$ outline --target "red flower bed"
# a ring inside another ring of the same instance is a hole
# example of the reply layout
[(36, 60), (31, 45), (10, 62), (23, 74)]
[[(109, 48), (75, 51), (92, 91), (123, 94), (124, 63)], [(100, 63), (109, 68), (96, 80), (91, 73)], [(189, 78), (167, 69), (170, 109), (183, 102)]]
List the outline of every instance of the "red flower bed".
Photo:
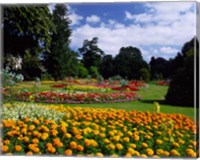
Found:
[(53, 88), (63, 88), (67, 86), (67, 84), (56, 84), (51, 86)]
[(115, 87), (111, 87), (112, 90), (119, 90), (117, 91), (122, 90), (127, 90), (128, 89), (132, 91), (136, 91), (140, 90), (136, 87), (128, 85), (122, 87), (121, 86)]
[(112, 102), (121, 102), (137, 100), (140, 97), (137, 95), (133, 92), (125, 92), (107, 93), (85, 93), (80, 94), (74, 93), (68, 93), (50, 92), (42, 92), (34, 94), (35, 93), (28, 92), (24, 92), (17, 95), (17, 100), (27, 101), (31, 101), (30, 96), (34, 97), (34, 101), (36, 102), (53, 103), (85, 103)]
[(164, 81), (159, 81), (155, 84), (159, 85), (168, 86), (169, 85), (169, 81), (166, 81), (162, 80)]

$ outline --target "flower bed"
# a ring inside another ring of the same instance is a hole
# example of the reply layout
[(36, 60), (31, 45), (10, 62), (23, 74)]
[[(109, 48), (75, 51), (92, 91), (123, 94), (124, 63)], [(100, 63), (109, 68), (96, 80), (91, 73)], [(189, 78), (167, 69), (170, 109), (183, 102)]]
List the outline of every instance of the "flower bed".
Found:
[(163, 86), (168, 86), (170, 82), (168, 81), (166, 81), (162, 80), (164, 81), (159, 81), (155, 84)]
[(52, 103), (93, 103), (112, 102), (123, 102), (136, 100), (140, 97), (133, 92), (124, 92), (106, 93), (68, 93), (50, 92), (40, 92), (35, 94), (31, 92), (21, 92), (21, 93), (16, 95), (16, 99), (18, 100), (25, 101), (30, 101), (34, 100), (35, 102)]
[(54, 110), (54, 112), (59, 112), (66, 113), (65, 119), (56, 122), (56, 121), (50, 119), (46, 119), (41, 116), (30, 119), (27, 115), (21, 119), (19, 116), (17, 120), (2, 118), (0, 127), (3, 127), (2, 137), (0, 144), (1, 150), (4, 154), (49, 155), (83, 156), (94, 156), (101, 157), (105, 156), (118, 157), (170, 157), (168, 158), (181, 157), (183, 158), (190, 157), (196, 158), (197, 154), (196, 148), (197, 146), (197, 142), (193, 140), (196, 133), (196, 129), (193, 121), (189, 118), (180, 114), (172, 114), (154, 113), (134, 111), (129, 111), (109, 109), (101, 109), (83, 108), (77, 107), (73, 108), (69, 107), (53, 106), (45, 107)]

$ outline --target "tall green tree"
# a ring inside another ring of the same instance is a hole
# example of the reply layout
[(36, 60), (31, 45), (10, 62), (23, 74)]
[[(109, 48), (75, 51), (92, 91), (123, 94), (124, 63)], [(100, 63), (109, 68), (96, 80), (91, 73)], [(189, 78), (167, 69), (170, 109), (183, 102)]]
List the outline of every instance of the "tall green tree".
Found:
[(102, 60), (101, 63), (100, 68), (100, 72), (102, 76), (106, 79), (108, 79), (110, 77), (114, 76), (114, 66), (113, 62), (114, 60), (112, 56), (113, 55), (105, 55)]
[(93, 66), (93, 67), (97, 67), (99, 71), (99, 68), (102, 58), (104, 54), (104, 52), (99, 48), (97, 44), (98, 44), (98, 39), (99, 38), (95, 37), (91, 40), (84, 40), (83, 45), (79, 50), (80, 53), (83, 57), (82, 61), (84, 65), (88, 70)]
[(118, 75), (122, 76), (123, 78), (134, 79), (140, 79), (141, 77), (140, 69), (143, 68), (148, 68), (148, 64), (143, 59), (141, 51), (138, 48), (130, 46), (128, 47), (122, 47), (119, 52), (119, 54), (115, 57), (114, 62), (115, 70), (115, 74)]
[[(51, 38), (49, 33), (54, 29), (54, 25), (51, 19), (52, 18), (48, 8), (46, 5), (42, 5), (38, 6), (34, 5), (28, 6), (29, 5), (24, 6), (22, 5), (18, 6), (14, 6), (8, 5), (10, 6), (3, 6), (3, 22), (2, 26), (3, 30), (4, 62), (4, 68), (7, 64), (7, 61), (10, 56), (21, 57), (22, 59), (22, 72), (25, 77), (25, 79), (34, 77), (30, 74), (35, 71), (37, 76), (40, 76), (41, 70), (41, 63), (34, 63), (40, 61), (39, 57), (41, 53), (49, 49)], [(26, 65), (27, 61), (33, 63), (37, 71), (32, 69)], [(31, 56), (33, 58), (26, 58)]]
[(50, 73), (55, 80), (61, 80), (70, 72), (66, 69), (68, 69), (71, 63), (70, 63), (73, 58), (71, 57), (75, 56), (75, 54), (71, 52), (70, 48), (69, 47), (70, 40), (71, 30), (69, 26), (71, 22), (68, 16), (68, 10), (65, 4), (57, 4), (54, 11), (53, 12), (53, 22), (55, 26), (56, 31), (51, 34), (51, 40), (52, 38), (50, 49), (50, 51), (45, 53), (44, 56), (44, 60), (46, 68), (48, 73)]
[(169, 66), (169, 61), (161, 57), (155, 58), (156, 57), (152, 57), (149, 64), (150, 66), (151, 74), (151, 78), (152, 80), (156, 80), (161, 78), (160, 76), (164, 77), (162, 78), (167, 78), (169, 73), (168, 74)]
[[(199, 52), (198, 54), (199, 48), (198, 42), (195, 37), (193, 39), (183, 45), (181, 56), (182, 56), (182, 60), (181, 64), (178, 60), (178, 64), (180, 64), (181, 65), (176, 68), (174, 68), (175, 71), (173, 77), (172, 75), (172, 80), (169, 87), (166, 97), (166, 102), (170, 104), (178, 105), (189, 106), (193, 107), (195, 103), (194, 100), (194, 91), (194, 87), (196, 87), (194, 83), (194, 73), (195, 75), (194, 68), (198, 66), (194, 66), (194, 59), (197, 59), (197, 63), (199, 58)], [(195, 46), (195, 40), (197, 45)], [(198, 73), (196, 73), (197, 75), (198, 77)], [(194, 54), (195, 52), (196, 51), (196, 54)], [(177, 60), (176, 57), (175, 60)]]

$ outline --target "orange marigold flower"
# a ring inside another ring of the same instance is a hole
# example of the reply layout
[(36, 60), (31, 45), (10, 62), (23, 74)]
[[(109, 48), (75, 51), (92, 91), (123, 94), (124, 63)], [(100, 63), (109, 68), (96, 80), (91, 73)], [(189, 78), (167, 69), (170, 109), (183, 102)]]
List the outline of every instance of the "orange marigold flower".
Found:
[(39, 143), (39, 140), (37, 138), (33, 138), (35, 139), (32, 139), (32, 143)]
[(25, 154), (29, 156), (33, 155), (33, 153), (34, 152), (30, 151)]
[(30, 125), (28, 129), (31, 131), (33, 131), (35, 129), (35, 125)]
[(6, 139), (5, 141), (4, 139), (4, 144), (6, 145), (10, 144), (10, 140)]
[(85, 148), (81, 145), (77, 145), (77, 150), (79, 151), (83, 151), (84, 149)]
[(67, 156), (71, 156), (73, 154), (72, 150), (68, 149), (66, 150), (65, 150), (64, 154)]
[(70, 148), (72, 149), (76, 149), (77, 147), (77, 143), (73, 141), (71, 142), (70, 143)]
[(22, 149), (23, 148), (19, 145), (15, 145), (14, 149), (15, 149), (16, 152), (20, 152)]
[(4, 153), (8, 152), (9, 148), (7, 145), (3, 145), (2, 148), (2, 152)]

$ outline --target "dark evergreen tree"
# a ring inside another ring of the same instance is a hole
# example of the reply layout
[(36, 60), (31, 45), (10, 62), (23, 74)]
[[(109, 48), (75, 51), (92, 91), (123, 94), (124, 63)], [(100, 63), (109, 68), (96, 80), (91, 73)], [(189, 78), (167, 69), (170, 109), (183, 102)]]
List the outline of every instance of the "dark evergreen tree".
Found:
[(68, 11), (66, 5), (62, 4), (57, 4), (54, 11), (53, 12), (53, 22), (55, 26), (56, 31), (51, 34), (51, 40), (52, 38), (50, 49), (50, 51), (45, 53), (44, 56), (44, 60), (46, 68), (48, 73), (50, 73), (55, 80), (61, 80), (71, 72), (72, 71), (66, 70), (69, 69), (72, 62), (71, 60), (74, 59), (75, 54), (70, 51), (69, 47), (71, 31), (69, 25), (71, 22), (67, 14)]
[[(194, 86), (195, 88), (194, 79), (194, 58), (198, 59), (198, 41), (196, 41), (197, 45), (195, 46), (194, 44), (196, 39), (194, 37), (193, 39), (185, 44), (182, 49), (182, 53), (178, 57), (182, 56), (182, 62), (178, 62), (181, 64), (179, 67), (173, 69), (175, 70), (173, 77), (172, 75), (172, 80), (169, 87), (168, 92), (166, 96), (166, 102), (170, 104), (178, 105), (189, 106), (193, 107), (194, 105)], [(197, 50), (196, 54), (193, 53)], [(195, 47), (197, 47), (196, 49), (195, 51)]]
[(151, 75), (151, 79), (154, 80), (160, 79), (161, 77), (165, 79), (166, 78), (168, 78), (169, 74), (168, 72), (169, 68), (169, 61), (168, 61), (165, 59), (161, 57), (157, 57), (159, 58), (152, 57), (149, 64), (150, 65)]
[(103, 77), (103, 78), (108, 79), (110, 77), (114, 76), (114, 68), (113, 59), (112, 55), (105, 55), (102, 60), (100, 67), (100, 72)]

